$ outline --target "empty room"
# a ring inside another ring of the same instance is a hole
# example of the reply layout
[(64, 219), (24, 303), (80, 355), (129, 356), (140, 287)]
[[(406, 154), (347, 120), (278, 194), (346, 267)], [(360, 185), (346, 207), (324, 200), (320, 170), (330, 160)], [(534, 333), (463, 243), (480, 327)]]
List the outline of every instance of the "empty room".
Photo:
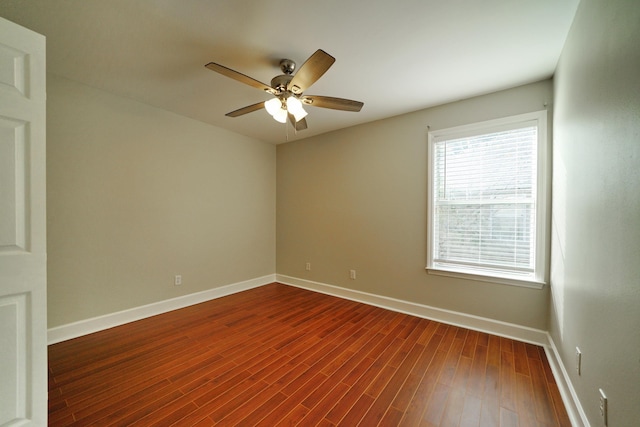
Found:
[(290, 1), (0, 0), (0, 425), (48, 426), (521, 426), (632, 427), (640, 425), (640, 40), (640, 3), (634, 0), (458, 0)]

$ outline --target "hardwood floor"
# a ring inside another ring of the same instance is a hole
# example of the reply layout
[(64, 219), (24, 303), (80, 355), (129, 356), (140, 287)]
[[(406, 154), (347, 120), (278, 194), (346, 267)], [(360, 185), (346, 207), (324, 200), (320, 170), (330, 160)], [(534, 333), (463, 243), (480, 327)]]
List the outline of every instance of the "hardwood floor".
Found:
[(283, 285), (273, 284), (49, 346), (49, 426), (87, 426), (91, 425), (188, 426), (232, 425), (255, 426), (478, 426), (571, 426), (542, 347), (527, 344)]

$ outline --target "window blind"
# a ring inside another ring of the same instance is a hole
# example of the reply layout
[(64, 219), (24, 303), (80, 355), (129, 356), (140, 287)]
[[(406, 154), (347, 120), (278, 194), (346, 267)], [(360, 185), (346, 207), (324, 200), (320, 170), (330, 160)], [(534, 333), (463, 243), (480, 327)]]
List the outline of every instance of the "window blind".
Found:
[(456, 269), (473, 270), (489, 270), (511, 274), (532, 275), (535, 269), (537, 169), (537, 125), (530, 123), (520, 127), (472, 136), (438, 139), (434, 141), (433, 202), (433, 264)]

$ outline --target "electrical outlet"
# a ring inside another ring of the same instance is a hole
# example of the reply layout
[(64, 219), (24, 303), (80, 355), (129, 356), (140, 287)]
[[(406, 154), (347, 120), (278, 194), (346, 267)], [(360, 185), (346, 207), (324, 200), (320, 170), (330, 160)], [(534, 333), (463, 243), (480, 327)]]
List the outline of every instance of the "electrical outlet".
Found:
[(356, 270), (350, 270), (350, 279), (355, 280), (356, 278)]
[(175, 275), (174, 278), (174, 285), (177, 286), (183, 285), (182, 284), (182, 276), (180, 275)]
[(576, 370), (578, 375), (581, 375), (581, 359), (582, 355), (581, 351), (577, 346), (576, 348)]
[(600, 398), (599, 399), (600, 405), (599, 403), (601, 416), (603, 421), (603, 425), (606, 427), (608, 422), (607, 420), (608, 416), (608, 401), (606, 396), (603, 390), (599, 389)]
[(309, 262), (307, 262), (305, 267), (306, 271), (310, 271), (311, 269), (311, 263)]

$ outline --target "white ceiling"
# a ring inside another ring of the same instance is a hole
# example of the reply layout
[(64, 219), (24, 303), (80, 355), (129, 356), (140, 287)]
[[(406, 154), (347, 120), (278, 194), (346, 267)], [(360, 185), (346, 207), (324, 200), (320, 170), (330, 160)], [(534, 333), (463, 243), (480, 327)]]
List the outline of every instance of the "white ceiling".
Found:
[(268, 84), (275, 75), (281, 74), (277, 63), (283, 58), (294, 59), (299, 67), (319, 47), (335, 57), (336, 61), (326, 74), (304, 93), (353, 99), (364, 102), (363, 111), (356, 113), (308, 107), (308, 129), (295, 134), (289, 125), (289, 141), (552, 77), (579, 0), (181, 0), (0, 0), (0, 15), (47, 36), (47, 66), (49, 72), (245, 135), (278, 144), (286, 140), (285, 125), (276, 122), (263, 110), (235, 118), (226, 117), (224, 113), (268, 99), (270, 95), (206, 69), (205, 63), (216, 62)]

